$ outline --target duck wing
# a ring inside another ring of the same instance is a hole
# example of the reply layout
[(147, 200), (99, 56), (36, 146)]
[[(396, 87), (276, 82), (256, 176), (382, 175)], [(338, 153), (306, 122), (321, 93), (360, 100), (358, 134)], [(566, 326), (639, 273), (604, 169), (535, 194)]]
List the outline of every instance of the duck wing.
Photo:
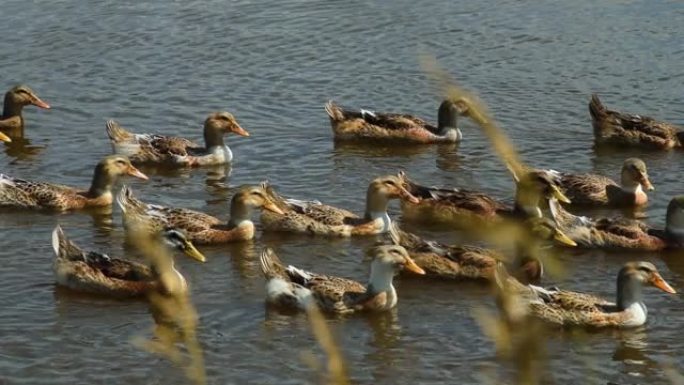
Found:
[(335, 226), (351, 224), (355, 224), (359, 216), (347, 210), (323, 204), (318, 201), (304, 201), (292, 199), (286, 199), (285, 201), (294, 212), (308, 217), (322, 224), (330, 226)]
[(610, 178), (601, 175), (591, 174), (567, 174), (563, 173), (559, 179), (560, 185), (566, 194), (574, 204), (590, 203), (595, 202), (608, 202), (607, 188), (611, 187), (619, 188), (618, 184)]
[(0, 174), (0, 205), (19, 207), (34, 207), (38, 206), (48, 208), (61, 209), (65, 208), (65, 198), (69, 198), (80, 197), (77, 190), (72, 187), (44, 182), (36, 182), (10, 177), (6, 175)]

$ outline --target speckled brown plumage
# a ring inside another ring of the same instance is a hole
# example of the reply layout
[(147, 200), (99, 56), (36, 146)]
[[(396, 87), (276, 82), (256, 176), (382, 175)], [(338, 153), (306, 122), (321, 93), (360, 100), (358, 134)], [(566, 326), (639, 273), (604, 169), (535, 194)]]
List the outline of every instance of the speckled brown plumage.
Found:
[(253, 239), (256, 230), (250, 219), (251, 208), (263, 208), (267, 210), (277, 210), (262, 186), (247, 186), (240, 188), (231, 201), (231, 217), (229, 221), (225, 222), (217, 218), (204, 213), (193, 210), (181, 208), (171, 208), (158, 205), (147, 204), (134, 197), (130, 188), (124, 186), (117, 197), (117, 202), (124, 213), (124, 223), (137, 220), (141, 217), (145, 217), (156, 230), (166, 227), (174, 227), (184, 230), (193, 243), (200, 244), (211, 244), (243, 241)]
[(233, 115), (227, 112), (217, 112), (208, 116), (204, 124), (204, 133), (205, 147), (200, 145), (185, 138), (155, 134), (135, 134), (128, 131), (112, 120), (107, 121), (106, 129), (115, 153), (128, 155), (133, 163), (162, 164), (173, 166), (196, 166), (226, 164), (232, 161), (232, 153), (224, 142), (223, 136), (231, 132), (243, 136), (249, 136), (249, 133), (240, 127)]
[(435, 126), (420, 118), (407, 114), (385, 113), (379, 113), (363, 110), (356, 111), (345, 109), (337, 105), (333, 101), (329, 101), (325, 107), (330, 120), (334, 135), (336, 140), (372, 140), (377, 141), (425, 143), (454, 142), (460, 141), (462, 136), (456, 124), (456, 115), (466, 113), (465, 104), (461, 102), (443, 101), (439, 112), (441, 125)]
[(74, 209), (82, 209), (88, 207), (99, 207), (112, 205), (112, 186), (118, 177), (122, 175), (129, 175), (144, 179), (148, 178), (131, 165), (126, 156), (114, 155), (103, 158), (96, 167), (90, 189), (84, 190), (62, 185), (43, 182), (33, 182), (0, 174), (0, 206), (27, 209), (42, 209), (62, 211)]
[(608, 110), (601, 102), (597, 95), (593, 94), (589, 106), (594, 132), (595, 139), (597, 143), (665, 150), (682, 146), (682, 138), (681, 128), (672, 124), (658, 121), (649, 117)]

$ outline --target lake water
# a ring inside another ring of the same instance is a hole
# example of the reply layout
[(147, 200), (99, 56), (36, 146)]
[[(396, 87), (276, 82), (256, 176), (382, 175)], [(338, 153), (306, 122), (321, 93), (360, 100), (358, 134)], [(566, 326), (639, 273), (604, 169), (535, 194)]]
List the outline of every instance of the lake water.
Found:
[[(5, 0), (0, 25), (0, 88), (26, 83), (54, 108), (49, 111), (25, 108), (27, 143), (5, 147), (0, 156), (0, 172), (19, 177), (87, 187), (95, 163), (110, 151), (103, 122), (110, 117), (137, 131), (171, 133), (199, 139), (206, 114), (228, 109), (253, 136), (247, 138), (227, 137), (236, 158), (229, 177), (225, 169), (157, 173), (146, 168), (150, 182), (127, 181), (144, 201), (197, 209), (225, 217), (234, 187), (267, 179), (285, 196), (314, 199), (362, 212), (367, 184), (374, 177), (404, 169), (421, 183), (479, 189), (510, 201), (513, 187), (508, 174), (474, 123), (463, 121), (464, 142), (458, 147), (381, 148), (335, 145), (323, 106), (331, 98), (345, 105), (413, 113), (435, 121), (439, 97), (418, 65), (421, 53), (433, 54), (462, 84), (480, 95), (530, 164), (568, 171), (592, 171), (618, 178), (623, 159), (636, 155), (646, 160), (655, 189), (647, 211), (649, 223), (662, 226), (668, 199), (681, 191), (683, 153), (595, 152), (587, 105), (591, 92), (598, 92), (608, 106), (684, 124), (682, 100), (684, 4), (674, 1), (617, 0), (564, 2), (545, 0), (456, 2), (372, 1), (144, 1)], [(58, 222), (79, 245), (124, 256), (120, 214), (116, 208), (112, 217), (73, 214), (3, 213), (0, 217), (0, 340), (0, 384), (183, 384), (183, 373), (165, 360), (142, 351), (129, 342), (134, 336), (150, 336), (152, 321), (144, 301), (120, 301), (76, 294), (55, 287), (51, 267), (50, 231)], [(258, 253), (264, 245), (273, 246), (285, 261), (311, 270), (366, 280), (368, 268), (363, 251), (374, 239), (335, 240), (267, 234), (245, 244), (202, 248), (209, 260), (205, 265), (180, 258), (179, 265), (192, 286), (192, 296), (201, 316), (200, 341), (204, 347), (209, 383), (299, 384), (319, 382), (318, 372), (303, 360), (300, 352), (319, 352), (304, 315), (284, 315), (265, 310), (263, 281), (258, 268)], [(473, 308), (493, 307), (487, 288), (478, 285), (398, 281), (399, 306), (392, 314), (329, 320), (357, 383), (485, 383), (488, 375), (507, 373), (472, 315)], [(649, 324), (635, 331), (590, 333), (579, 338), (564, 332), (550, 341), (550, 361), (544, 384), (574, 384), (591, 377), (601, 384), (664, 383), (663, 366), (682, 367), (684, 313), (679, 296), (646, 290)], [(626, 260), (652, 260), (676, 290), (684, 290), (684, 263), (675, 257), (641, 254), (628, 255), (570, 251), (562, 255), (571, 274), (547, 283), (614, 297), (616, 271)], [(446, 229), (419, 233), (454, 243), (458, 238)], [(390, 214), (400, 215), (395, 201)]]

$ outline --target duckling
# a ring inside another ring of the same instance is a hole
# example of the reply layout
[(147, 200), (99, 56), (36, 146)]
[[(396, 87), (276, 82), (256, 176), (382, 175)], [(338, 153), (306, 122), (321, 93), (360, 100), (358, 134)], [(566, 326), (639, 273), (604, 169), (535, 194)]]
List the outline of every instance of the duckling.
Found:
[(205, 146), (203, 147), (185, 138), (166, 136), (154, 134), (135, 134), (126, 130), (113, 120), (107, 121), (106, 126), (108, 135), (111, 141), (114, 153), (128, 155), (133, 163), (162, 164), (173, 166), (187, 166), (191, 167), (224, 164), (232, 162), (233, 154), (229, 147), (224, 143), (224, 135), (231, 132), (241, 136), (249, 136), (250, 134), (240, 126), (232, 114), (225, 112), (216, 112), (208, 116), (204, 124), (204, 136)]
[(446, 99), (440, 105), (438, 111), (438, 126), (433, 126), (421, 119), (411, 115), (391, 113), (378, 113), (362, 109), (358, 111), (346, 110), (330, 101), (326, 104), (325, 108), (330, 120), (334, 135), (336, 140), (372, 140), (416, 143), (422, 144), (431, 143), (454, 143), (462, 140), (462, 134), (457, 124), (458, 115), (466, 115), (468, 110), (466, 103), (460, 100), (452, 100)]
[(260, 260), (262, 271), (266, 279), (267, 303), (283, 307), (304, 310), (312, 299), (324, 312), (342, 314), (347, 314), (364, 311), (386, 311), (396, 306), (398, 298), (396, 291), (393, 285), (393, 277), (399, 270), (406, 269), (417, 274), (426, 274), (423, 270), (415, 264), (403, 247), (394, 245), (385, 245), (372, 248), (373, 260), (371, 264), (369, 283), (365, 285), (352, 280), (331, 276), (322, 275), (302, 270), (293, 266), (285, 267), (272, 249), (267, 248), (262, 252)]
[(211, 244), (244, 241), (253, 239), (255, 234), (255, 226), (251, 219), (254, 209), (262, 209), (272, 211), (277, 214), (284, 214), (281, 210), (273, 201), (263, 185), (257, 186), (242, 186), (231, 199), (230, 220), (226, 223), (217, 218), (201, 212), (182, 208), (172, 208), (144, 203), (134, 197), (130, 188), (125, 185), (117, 196), (117, 201), (123, 213), (124, 226), (143, 217), (148, 218), (154, 228), (172, 227), (179, 228), (185, 231), (192, 242), (198, 244)]
[(551, 214), (563, 232), (580, 246), (587, 248), (598, 248), (608, 250), (631, 250), (656, 251), (668, 248), (684, 248), (684, 195), (673, 197), (667, 208), (666, 225), (664, 230), (654, 229), (639, 220), (624, 218), (602, 218), (594, 219), (582, 216), (576, 216), (566, 211), (555, 201), (549, 201)]
[(683, 135), (680, 127), (669, 123), (657, 121), (649, 117), (608, 110), (601, 102), (597, 95), (593, 93), (589, 106), (596, 143), (602, 144), (612, 144), (622, 146), (628, 146), (667, 150), (677, 147), (682, 147)]
[(413, 202), (418, 202), (416, 198), (403, 187), (402, 179), (394, 174), (374, 179), (369, 185), (367, 191), (365, 216), (361, 217), (346, 210), (326, 205), (316, 201), (303, 201), (281, 198), (270, 186), (266, 186), (270, 194), (283, 213), (278, 213), (272, 210), (262, 212), (261, 221), (265, 230), (348, 237), (354, 235), (368, 235), (386, 233), (390, 228), (391, 220), (387, 212), (388, 203), (390, 199), (403, 199)]
[[(149, 266), (138, 262), (110, 257), (105, 254), (94, 251), (85, 251), (68, 239), (59, 225), (52, 231), (52, 244), (56, 257), (53, 266), (57, 284), (79, 291), (118, 297), (130, 297), (143, 295), (153, 289), (158, 283), (152, 270)], [(171, 250), (177, 250), (198, 261), (205, 262), (205, 258), (185, 236), (182, 232), (170, 228), (163, 231), (162, 236), (165, 245)]]
[(147, 176), (134, 167), (130, 162), (127, 157), (119, 155), (112, 155), (104, 158), (96, 165), (92, 182), (89, 190), (83, 190), (67, 186), (43, 182), (33, 182), (0, 174), (0, 207), (10, 207), (28, 209), (42, 209), (62, 211), (92, 207), (103, 207), (110, 206), (113, 199), (111, 190), (118, 177), (124, 175), (132, 176), (140, 179), (147, 180)]
[(0, 119), (0, 130), (6, 130), (21, 131), (24, 127), (24, 119), (22, 115), (23, 108), (28, 105), (33, 105), (45, 109), (51, 109), (50, 105), (45, 102), (38, 97), (35, 92), (25, 85), (18, 85), (6, 92), (4, 99), (3, 115)]
[(561, 290), (557, 288), (546, 289), (532, 285), (523, 285), (505, 274), (505, 269), (496, 269), (496, 284), (520, 298), (519, 306), (525, 309), (530, 315), (550, 323), (565, 326), (600, 328), (606, 327), (625, 328), (641, 326), (646, 322), (648, 313), (642, 297), (642, 287), (646, 285), (655, 287), (667, 293), (677, 293), (674, 289), (663, 279), (653, 264), (648, 262), (627, 262), (618, 273), (617, 284), (617, 297), (616, 302), (611, 302), (605, 299), (584, 293)]
[(641, 206), (648, 202), (648, 197), (645, 191), (655, 190), (649, 179), (646, 164), (639, 158), (629, 158), (624, 161), (621, 172), (621, 181), (620, 185), (606, 176), (591, 174), (578, 174), (560, 173), (549, 169), (557, 181), (566, 196), (571, 200), (573, 205), (623, 207)]

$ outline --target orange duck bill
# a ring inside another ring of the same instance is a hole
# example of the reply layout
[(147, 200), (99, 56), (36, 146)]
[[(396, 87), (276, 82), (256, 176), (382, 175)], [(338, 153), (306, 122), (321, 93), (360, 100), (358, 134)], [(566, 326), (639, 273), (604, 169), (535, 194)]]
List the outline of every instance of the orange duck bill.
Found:
[(406, 270), (419, 275), (425, 275), (426, 273), (421, 267), (417, 265), (413, 259), (408, 258), (404, 264), (404, 267)]
[(649, 176), (644, 173), (640, 173), (639, 183), (641, 184), (644, 189), (648, 191), (652, 191), (656, 188), (652, 185), (648, 177)]
[(12, 142), (11, 138), (5, 134), (1, 132), (0, 133), (0, 141), (5, 142)]
[(407, 189), (403, 187), (399, 187), (399, 196), (403, 199), (411, 203), (416, 204), (420, 202), (420, 199), (411, 194)]
[(136, 168), (132, 166), (127, 170), (127, 175), (128, 175), (144, 180), (148, 180), (149, 178), (143, 173)]
[(244, 137), (248, 137), (250, 136), (249, 132), (248, 132), (244, 129), (238, 124), (236, 123), (232, 130), (232, 132), (236, 134)]
[(672, 294), (676, 294), (676, 291), (657, 273), (655, 273), (652, 277), (650, 283), (655, 287), (665, 292)]
[(37, 96), (33, 95), (33, 100), (32, 98), (31, 104), (40, 108), (46, 109), (50, 109), (51, 107), (50, 105), (39, 98)]

